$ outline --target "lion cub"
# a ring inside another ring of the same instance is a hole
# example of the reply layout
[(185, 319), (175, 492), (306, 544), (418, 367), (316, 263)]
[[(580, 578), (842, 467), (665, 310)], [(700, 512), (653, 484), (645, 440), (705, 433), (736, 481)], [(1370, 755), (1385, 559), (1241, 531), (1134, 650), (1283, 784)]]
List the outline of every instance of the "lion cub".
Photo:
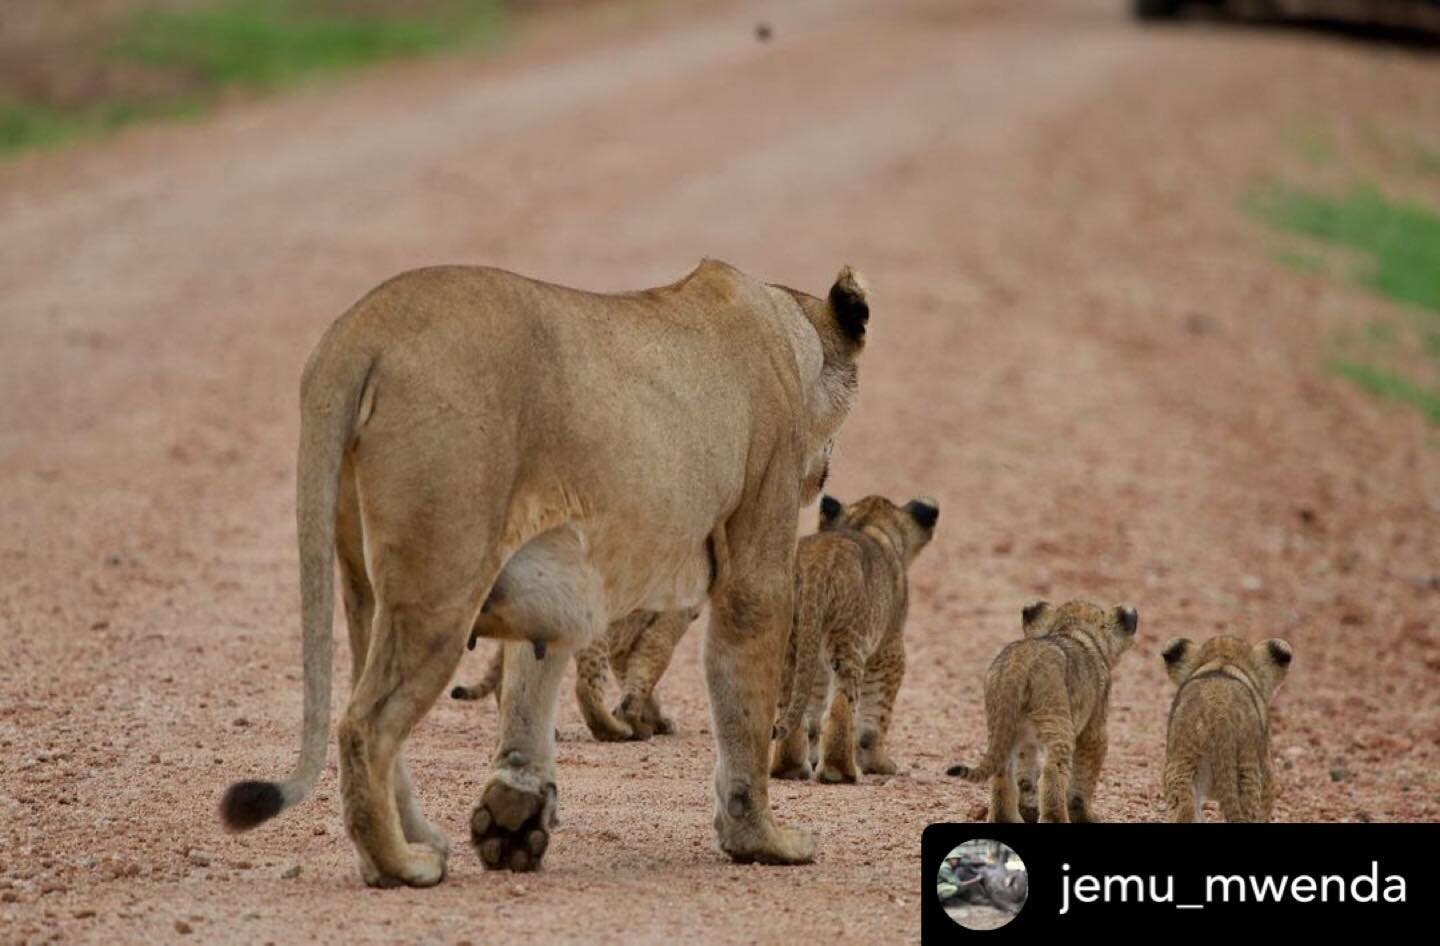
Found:
[(818, 780), (826, 782), (857, 782), (860, 773), (891, 774), (897, 770), (884, 745), (904, 668), (903, 630), (908, 606), (907, 567), (932, 537), (940, 510), (931, 499), (915, 499), (900, 508), (883, 497), (869, 496), (847, 507), (827, 495), (821, 501), (819, 532), (801, 539), (796, 552), (795, 609), (785, 671), (787, 701), (776, 727), (772, 775), (779, 778), (809, 778), (812, 767), (812, 753), (827, 688), (831, 696), (820, 738)]
[(1089, 822), (1098, 820), (1089, 807), (1106, 751), (1105, 725), (1113, 666), (1132, 644), (1139, 624), (1136, 610), (1120, 606), (1104, 609), (1085, 601), (1071, 601), (1057, 608), (1041, 600), (1022, 609), (1024, 639), (1007, 644), (991, 664), (984, 688), (989, 741), (984, 759), (975, 767), (957, 763), (946, 772), (975, 783), (992, 778), (991, 821), (1022, 822), (1017, 774), (1022, 760), (1028, 756), (1039, 763), (1038, 816), (1041, 822)]
[(1269, 759), (1268, 706), (1288, 671), (1292, 658), (1291, 646), (1282, 639), (1269, 639), (1253, 645), (1233, 637), (1219, 636), (1198, 645), (1180, 637), (1168, 643), (1161, 654), (1170, 677), (1178, 686), (1168, 721), (1164, 786), (1165, 798), (1171, 822), (1202, 821), (1201, 806), (1207, 797), (1216, 800), (1227, 822), (1268, 822), (1273, 808), (1274, 786)]
[[(575, 695), (584, 721), (594, 737), (601, 741), (648, 740), (652, 735), (674, 733), (674, 722), (663, 714), (654, 688), (667, 668), (676, 645), (700, 613), (698, 607), (666, 612), (636, 611), (611, 623), (604, 632), (574, 654), (576, 672)], [(503, 674), (503, 647), (496, 650), (480, 683), (454, 686), (451, 697), (458, 700), (479, 700), (493, 694), (498, 702)], [(613, 712), (605, 706), (605, 690), (612, 668), (621, 686), (621, 700)], [(477, 639), (473, 632), (470, 644), (472, 650)]]

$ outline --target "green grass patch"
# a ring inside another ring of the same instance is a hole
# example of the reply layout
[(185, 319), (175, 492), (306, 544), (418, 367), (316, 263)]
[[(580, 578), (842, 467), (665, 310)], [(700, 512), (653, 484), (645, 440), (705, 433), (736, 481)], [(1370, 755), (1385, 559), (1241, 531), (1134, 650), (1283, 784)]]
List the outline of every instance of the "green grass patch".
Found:
[[(1338, 196), (1294, 187), (1274, 186), (1252, 193), (1246, 202), (1248, 209), (1271, 226), (1359, 256), (1362, 261), (1355, 276), (1363, 284), (1393, 300), (1412, 306), (1406, 319), (1370, 322), (1356, 338), (1340, 341), (1340, 348), (1363, 353), (1329, 361), (1328, 370), (1376, 396), (1408, 405), (1420, 411), (1430, 422), (1440, 426), (1440, 386), (1415, 379), (1416, 374), (1440, 380), (1440, 265), (1440, 213), (1420, 202), (1389, 198), (1374, 186), (1356, 185)], [(1298, 252), (1276, 257), (1289, 266), (1311, 272), (1324, 259)], [(1399, 361), (1405, 365), (1404, 373), (1392, 366)]]
[(1278, 229), (1305, 235), (1317, 240), (1358, 251), (1368, 257), (1368, 264), (1358, 275), (1363, 283), (1395, 300), (1440, 313), (1440, 214), (1419, 202), (1390, 199), (1373, 186), (1357, 185), (1339, 197), (1290, 187), (1276, 186), (1254, 193), (1248, 202), (1251, 211)]
[(1335, 360), (1330, 365), (1331, 370), (1338, 375), (1351, 381), (1368, 392), (1378, 397), (1411, 405), (1420, 411), (1431, 423), (1440, 424), (1440, 390), (1423, 386), (1390, 370), (1373, 365), (1347, 360)]
[(435, 52), (492, 31), (499, 26), (498, 3), (481, 0), (432, 4), (429, 14), (379, 15), (350, 12), (340, 5), (301, 0), (224, 0), (215, 4), (186, 9), (157, 9), (140, 11), (132, 17), (111, 51), (116, 57), (151, 67), (185, 70), (215, 88), (231, 85), (272, 87), (311, 73), (353, 68), (383, 60)]
[(29, 104), (0, 105), (0, 153), (59, 144), (74, 139), (103, 134), (138, 120), (153, 118), (174, 118), (195, 115), (201, 111), (201, 102), (188, 98), (179, 98), (157, 103), (149, 103), (114, 100), (80, 108), (66, 108)]
[(60, 105), (39, 101), (0, 101), (0, 155), (102, 134), (138, 120), (198, 114), (224, 90), (235, 87), (266, 92), (313, 75), (352, 69), (381, 61), (430, 54), (497, 37), (502, 29), (502, 0), (414, 0), (397, 6), (366, 0), (219, 0), (189, 7), (140, 9), (121, 22), (118, 34), (95, 55), (171, 77), (177, 90), (161, 97), (137, 98), (116, 92), (88, 102)]

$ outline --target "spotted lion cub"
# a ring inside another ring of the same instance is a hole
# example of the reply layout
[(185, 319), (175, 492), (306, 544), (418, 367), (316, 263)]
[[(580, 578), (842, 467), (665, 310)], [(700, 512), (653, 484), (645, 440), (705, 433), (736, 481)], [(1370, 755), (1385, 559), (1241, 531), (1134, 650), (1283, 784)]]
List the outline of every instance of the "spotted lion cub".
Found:
[(1234, 637), (1219, 636), (1199, 644), (1178, 637), (1167, 644), (1161, 654), (1171, 679), (1178, 684), (1168, 723), (1164, 791), (1171, 822), (1202, 821), (1201, 806), (1207, 797), (1216, 800), (1227, 822), (1269, 822), (1275, 794), (1269, 759), (1269, 704), (1288, 671), (1292, 658), (1291, 646), (1282, 639), (1269, 639), (1253, 645)]
[(1085, 601), (1071, 601), (1057, 608), (1042, 600), (1022, 609), (1024, 639), (1007, 644), (991, 664), (984, 687), (988, 737), (986, 755), (976, 767), (958, 763), (946, 772), (973, 782), (992, 779), (991, 822), (1022, 822), (1018, 776), (1026, 758), (1039, 764), (1038, 817), (1041, 822), (1090, 822), (1099, 820), (1089, 807), (1106, 751), (1105, 725), (1114, 664), (1134, 641), (1139, 619), (1135, 609), (1120, 606), (1104, 609)]
[[(857, 782), (860, 772), (892, 775), (897, 769), (886, 750), (885, 741), (905, 666), (903, 630), (908, 608), (907, 567), (932, 537), (940, 510), (931, 499), (916, 499), (901, 507), (880, 496), (871, 496), (847, 506), (826, 495), (821, 502), (819, 532), (801, 539), (796, 552), (796, 583), (792, 631), (785, 671), (787, 701), (777, 725), (772, 777), (805, 779), (811, 776), (816, 735), (819, 739), (817, 779), (824, 782)], [(822, 732), (819, 722), (827, 691), (831, 694)]]

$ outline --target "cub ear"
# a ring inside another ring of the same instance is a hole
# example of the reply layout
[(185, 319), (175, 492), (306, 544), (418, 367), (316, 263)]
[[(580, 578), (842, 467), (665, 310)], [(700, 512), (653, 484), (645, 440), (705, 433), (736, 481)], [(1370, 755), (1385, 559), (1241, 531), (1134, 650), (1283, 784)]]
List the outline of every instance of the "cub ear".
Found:
[(827, 494), (822, 497), (820, 504), (820, 525), (822, 529), (834, 523), (843, 511), (843, 505), (833, 497)]
[(1118, 621), (1126, 634), (1133, 636), (1138, 628), (1138, 612), (1133, 608), (1129, 608), (1122, 606), (1115, 608)]
[(1022, 626), (1028, 636), (1034, 626), (1050, 607), (1049, 603), (1042, 599), (1025, 606), (1022, 610)]
[(1177, 684), (1181, 684), (1192, 670), (1190, 666), (1195, 646), (1192, 641), (1182, 638), (1172, 638), (1161, 651), (1161, 656), (1165, 663), (1167, 675)]
[(927, 530), (933, 529), (938, 519), (939, 509), (934, 500), (927, 498), (914, 499), (905, 505), (905, 510), (918, 525)]
[(1161, 656), (1168, 667), (1173, 667), (1184, 660), (1193, 645), (1188, 639), (1180, 638), (1174, 638), (1167, 643), (1161, 652)]
[(1267, 659), (1282, 671), (1288, 670), (1293, 657), (1292, 647), (1284, 639), (1273, 638), (1262, 642), (1261, 646)]
[(842, 268), (829, 292), (829, 302), (838, 326), (844, 335), (857, 345), (863, 342), (870, 313), (866, 288), (862, 279), (848, 264)]

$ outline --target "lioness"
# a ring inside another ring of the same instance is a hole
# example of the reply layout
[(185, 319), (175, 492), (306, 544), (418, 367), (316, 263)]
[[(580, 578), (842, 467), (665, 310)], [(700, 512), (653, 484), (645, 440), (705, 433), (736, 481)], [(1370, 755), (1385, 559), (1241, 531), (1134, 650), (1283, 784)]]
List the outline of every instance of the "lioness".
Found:
[(1023, 639), (1006, 645), (992, 663), (984, 686), (988, 736), (986, 755), (977, 766), (955, 765), (946, 772), (976, 783), (993, 777), (990, 821), (1021, 822), (1016, 769), (1027, 751), (1035, 753), (1041, 770), (1037, 796), (1040, 822), (1089, 822), (1098, 820), (1089, 807), (1106, 751), (1105, 725), (1113, 665), (1134, 641), (1139, 615), (1132, 609), (1117, 606), (1106, 610), (1084, 601), (1072, 601), (1056, 608), (1041, 600), (1022, 609)]
[(860, 773), (893, 774), (897, 768), (888, 753), (886, 741), (905, 666), (903, 631), (908, 609), (907, 568), (932, 538), (940, 510), (932, 499), (915, 499), (900, 507), (881, 496), (869, 496), (847, 506), (827, 495), (821, 501), (819, 531), (800, 540), (797, 551), (795, 610), (787, 659), (788, 700), (777, 726), (771, 774), (781, 778), (809, 778), (812, 766), (812, 749), (819, 734), (818, 781), (856, 783)]
[(487, 868), (538, 868), (555, 822), (554, 717), (559, 685), (570, 655), (618, 617), (639, 609), (666, 611), (711, 604), (705, 659), (717, 748), (715, 822), (720, 848), (737, 861), (807, 862), (815, 851), (808, 835), (776, 825), (768, 802), (767, 753), (791, 611), (796, 520), (800, 506), (814, 499), (826, 474), (831, 443), (851, 405), (869, 314), (866, 292), (847, 266), (824, 299), (756, 280), (726, 264), (707, 260), (674, 285), (611, 296), (574, 290), (484, 267), (436, 267), (404, 273), (373, 290), (330, 326), (302, 375), (297, 495), (306, 707), (299, 765), (284, 782), (236, 782), (220, 802), (223, 821), (235, 831), (250, 828), (306, 797), (323, 766), (329, 719), (333, 563), (338, 552), (356, 679), (338, 734), (345, 823), (367, 884), (430, 886), (444, 878), (448, 843), (419, 812), (401, 754), (404, 740), (452, 677), (472, 626), (508, 640), (496, 768), (470, 818), (471, 840)]
[(1253, 645), (1232, 636), (1218, 636), (1198, 645), (1182, 637), (1171, 640), (1161, 652), (1168, 674), (1178, 686), (1167, 725), (1167, 747), (1163, 783), (1170, 820), (1178, 822), (1202, 821), (1201, 808), (1207, 796), (1217, 801), (1227, 822), (1269, 822), (1272, 813), (1275, 791), (1269, 756), (1269, 703), (1288, 672), (1293, 656), (1289, 643), (1273, 638)]
[[(603, 633), (575, 653), (576, 675), (575, 694), (582, 716), (593, 736), (600, 741), (646, 740), (655, 734), (668, 734), (674, 731), (673, 721), (664, 715), (654, 691), (657, 682), (667, 668), (677, 643), (699, 615), (699, 608), (669, 612), (638, 611), (611, 623)], [(450, 694), (456, 700), (480, 700), (493, 693), (499, 700), (505, 653), (503, 646), (496, 650), (481, 681), (473, 685), (457, 685)], [(612, 667), (621, 685), (621, 700), (613, 712), (605, 706), (605, 686)], [(478, 633), (472, 631), (471, 648)]]

